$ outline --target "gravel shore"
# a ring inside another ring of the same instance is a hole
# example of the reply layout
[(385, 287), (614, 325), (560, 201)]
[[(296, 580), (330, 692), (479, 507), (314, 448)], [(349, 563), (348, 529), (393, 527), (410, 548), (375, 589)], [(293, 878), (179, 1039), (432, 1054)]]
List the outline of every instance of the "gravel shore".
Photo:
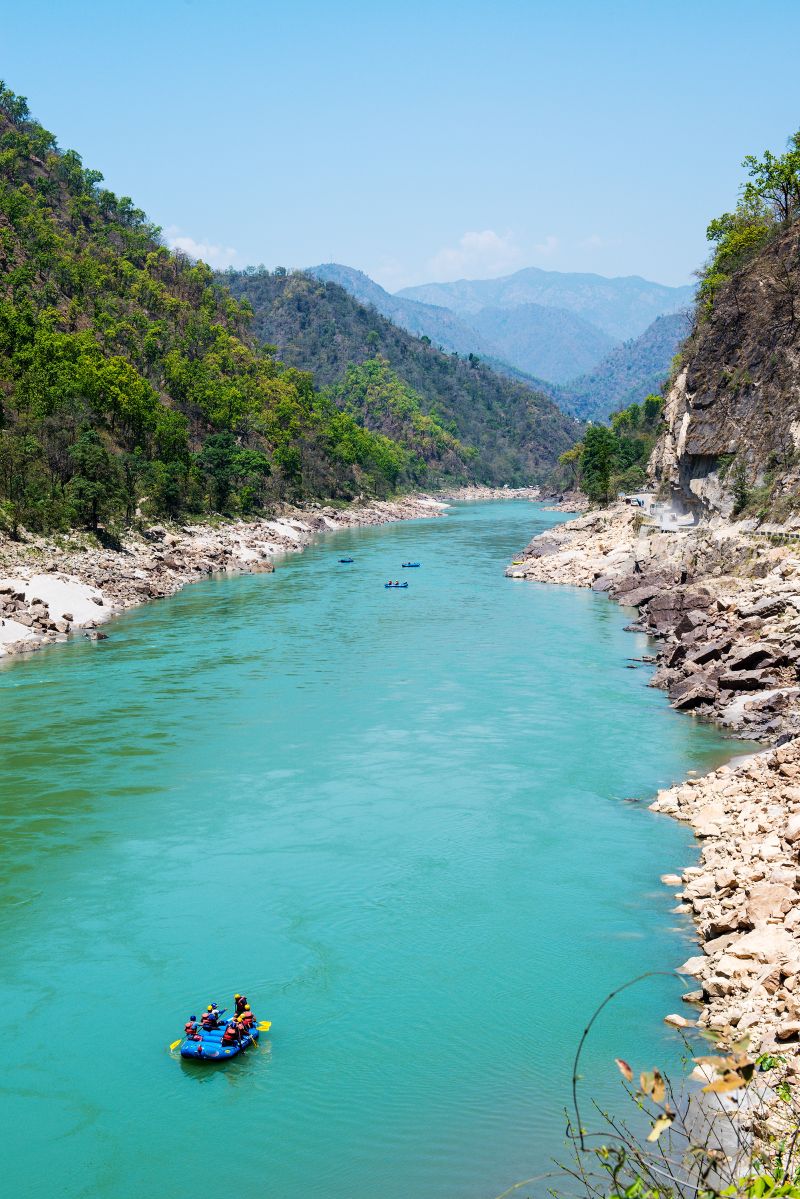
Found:
[(24, 536), (19, 542), (0, 535), (0, 656), (27, 653), (79, 633), (96, 639), (104, 636), (99, 627), (118, 612), (151, 599), (172, 595), (188, 584), (218, 573), (264, 573), (274, 571), (273, 559), (282, 554), (301, 551), (319, 535), (349, 528), (441, 516), (447, 505), (432, 496), (416, 495), (389, 501), (376, 501), (340, 509), (318, 504), (299, 509), (284, 506), (272, 518), (179, 526), (153, 526), (141, 532), (129, 532), (118, 546), (104, 549), (93, 536), (75, 533), (62, 537)]

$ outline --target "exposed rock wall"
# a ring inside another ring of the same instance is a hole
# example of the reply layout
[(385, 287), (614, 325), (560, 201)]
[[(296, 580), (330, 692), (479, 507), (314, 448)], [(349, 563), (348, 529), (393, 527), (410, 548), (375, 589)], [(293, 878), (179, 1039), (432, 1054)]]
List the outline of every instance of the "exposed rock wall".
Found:
[[(765, 487), (762, 506), (786, 518), (800, 503), (800, 229), (797, 223), (762, 250), (755, 259), (733, 275), (716, 295), (710, 315), (702, 319), (683, 349), (683, 367), (666, 396), (665, 429), (651, 460), (652, 475), (682, 504), (700, 515), (730, 514), (733, 507), (733, 486), (741, 463), (747, 488)], [(731, 469), (729, 455), (735, 455), (736, 469)]]

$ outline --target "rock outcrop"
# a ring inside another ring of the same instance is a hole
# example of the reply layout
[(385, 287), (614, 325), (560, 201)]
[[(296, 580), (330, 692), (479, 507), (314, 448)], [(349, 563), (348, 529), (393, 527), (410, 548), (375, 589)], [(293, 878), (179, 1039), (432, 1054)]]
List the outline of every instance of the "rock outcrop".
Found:
[(655, 478), (683, 506), (702, 516), (732, 513), (736, 483), (748, 490), (761, 488), (760, 505), (764, 512), (785, 518), (800, 508), (800, 296), (800, 226), (797, 221), (729, 279), (715, 296), (711, 313), (703, 317), (683, 349), (683, 365), (667, 395), (665, 405), (665, 430), (658, 442), (651, 466)]

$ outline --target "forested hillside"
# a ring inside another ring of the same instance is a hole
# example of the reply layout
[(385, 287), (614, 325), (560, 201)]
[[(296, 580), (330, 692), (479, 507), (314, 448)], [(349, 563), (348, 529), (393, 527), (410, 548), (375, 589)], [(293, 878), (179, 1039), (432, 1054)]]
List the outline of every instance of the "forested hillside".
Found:
[(486, 307), (470, 317), (475, 328), (492, 347), (497, 358), (530, 375), (558, 385), (592, 369), (614, 345), (613, 340), (593, 324), (567, 309), (526, 303), (510, 307)]
[(384, 494), (401, 485), (435, 477), (441, 467), (465, 478), (468, 455), (432, 417), (416, 441), (412, 424), (404, 430), (403, 445), (365, 427), (316, 389), (311, 375), (277, 361), (249, 332), (251, 313), (215, 282), (208, 267), (167, 251), (155, 229), (127, 196), (119, 198), (103, 187), (100, 172), (85, 170), (75, 151), (60, 151), (52, 134), (31, 118), (25, 101), (0, 85), (0, 525), (15, 533), (20, 524), (42, 530), (132, 520), (139, 510), (145, 517), (211, 511), (250, 513), (279, 498)]
[(338, 284), (363, 305), (374, 307), (379, 313), (416, 337), (427, 336), (435, 347), (467, 356), (471, 353), (487, 358), (496, 353), (494, 348), (486, 343), (476, 330), (445, 308), (408, 299), (391, 294), (363, 272), (340, 264), (328, 263), (310, 268), (305, 272), (321, 280)]
[[(321, 281), (305, 273), (261, 270), (227, 272), (220, 277), (238, 300), (246, 300), (253, 310), (253, 331), (274, 347), (287, 364), (312, 372), (319, 383), (330, 387), (329, 397), (347, 410), (364, 411), (349, 404), (346, 382), (349, 368), (369, 362), (382, 364), (405, 388), (412, 391), (421, 413), (435, 419), (464, 446), (475, 450), (470, 467), (471, 476), (483, 482), (520, 484), (541, 479), (576, 438), (576, 423), (541, 392), (491, 370), (473, 355), (465, 359), (439, 351), (424, 339), (415, 338), (357, 300), (337, 284)], [(379, 426), (386, 432), (394, 428), (392, 424)]]
[(691, 314), (681, 312), (658, 317), (640, 336), (613, 349), (590, 373), (550, 390), (562, 407), (584, 420), (607, 420), (611, 414), (642, 400), (647, 394), (659, 392), (669, 373), (669, 365), (691, 328)]

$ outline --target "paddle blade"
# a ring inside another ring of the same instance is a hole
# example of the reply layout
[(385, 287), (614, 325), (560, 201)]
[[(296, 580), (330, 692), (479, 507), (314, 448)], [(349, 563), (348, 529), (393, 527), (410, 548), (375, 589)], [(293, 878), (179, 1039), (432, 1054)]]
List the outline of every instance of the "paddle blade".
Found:
[(258, 1024), (258, 1031), (268, 1031), (271, 1027), (272, 1021), (260, 1021)]
[(181, 1043), (181, 1039), (178, 1039), (169, 1045), (170, 1051), (174, 1051)]

